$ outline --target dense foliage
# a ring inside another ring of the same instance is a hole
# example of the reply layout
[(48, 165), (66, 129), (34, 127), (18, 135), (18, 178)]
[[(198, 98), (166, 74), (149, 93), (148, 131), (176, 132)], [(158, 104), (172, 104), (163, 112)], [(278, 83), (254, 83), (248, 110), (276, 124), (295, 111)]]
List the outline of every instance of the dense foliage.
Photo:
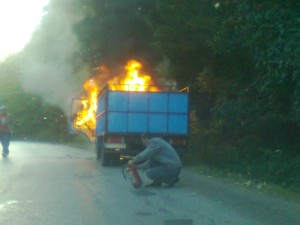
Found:
[[(142, 61), (145, 69), (158, 80), (169, 79), (175, 80), (179, 88), (189, 86), (191, 103), (191, 155), (194, 162), (200, 162), (240, 172), (254, 178), (295, 188), (300, 188), (300, 33), (300, 2), (296, 0), (222, 0), (218, 1), (202, 0), (77, 0), (73, 5), (84, 16), (73, 25), (73, 31), (77, 38), (79, 46), (79, 53), (67, 59), (72, 63), (75, 72), (79, 62), (84, 63), (91, 69), (103, 64), (112, 68), (123, 66), (127, 60), (132, 58)], [(18, 120), (17, 135), (44, 139), (48, 137), (47, 130), (56, 134), (55, 140), (66, 140), (66, 119), (60, 109), (43, 104), (42, 100), (26, 92), (22, 97), (11, 96), (15, 103), (1, 96), (1, 101), (6, 101), (17, 115)], [(1, 73), (10, 75), (8, 80), (18, 76), (20, 68), (9, 61), (9, 71), (1, 64)], [(2, 92), (17, 92), (22, 89), (16, 85), (0, 85), (10, 89)], [(58, 4), (64, 1), (50, 0)], [(25, 107), (30, 113), (23, 114)], [(28, 131), (29, 126), (37, 129)]]

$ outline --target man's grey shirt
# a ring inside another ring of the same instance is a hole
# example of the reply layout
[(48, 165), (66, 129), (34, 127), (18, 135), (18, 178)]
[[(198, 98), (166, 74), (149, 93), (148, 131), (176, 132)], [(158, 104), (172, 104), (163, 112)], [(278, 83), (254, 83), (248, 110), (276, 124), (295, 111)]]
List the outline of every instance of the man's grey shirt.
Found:
[(163, 165), (173, 166), (178, 167), (182, 167), (182, 163), (178, 155), (172, 146), (161, 138), (156, 137), (151, 139), (150, 139), (147, 146), (145, 150), (144, 150), (136, 156), (133, 160), (136, 164), (142, 163), (148, 160)]

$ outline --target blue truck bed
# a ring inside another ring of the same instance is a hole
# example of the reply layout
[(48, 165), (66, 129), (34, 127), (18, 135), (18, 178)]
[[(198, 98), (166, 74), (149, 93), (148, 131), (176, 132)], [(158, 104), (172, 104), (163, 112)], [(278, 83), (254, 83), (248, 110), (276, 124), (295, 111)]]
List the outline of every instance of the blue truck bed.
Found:
[(102, 135), (105, 133), (117, 133), (134, 134), (149, 133), (155, 135), (188, 135), (188, 92), (140, 92), (107, 90), (101, 93), (98, 99), (98, 106), (96, 116), (96, 136)]

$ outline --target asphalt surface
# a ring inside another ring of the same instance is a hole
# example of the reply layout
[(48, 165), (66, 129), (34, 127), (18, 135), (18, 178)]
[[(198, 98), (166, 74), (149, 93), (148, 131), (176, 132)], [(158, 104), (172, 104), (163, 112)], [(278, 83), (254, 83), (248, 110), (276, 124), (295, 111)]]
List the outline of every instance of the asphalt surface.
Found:
[[(122, 174), (120, 165), (109, 167), (102, 167), (99, 161), (95, 160), (93, 151), (55, 144), (20, 142), (12, 142), (10, 147), (11, 153), (7, 159), (0, 159), (0, 225), (7, 225), (156, 225), (300, 225), (300, 206), (298, 202), (290, 201), (249, 189), (220, 180), (194, 174), (187, 169), (183, 169), (180, 182), (173, 188), (146, 188), (134, 189), (127, 178), (126, 182)], [(150, 182), (142, 175), (144, 183)]]

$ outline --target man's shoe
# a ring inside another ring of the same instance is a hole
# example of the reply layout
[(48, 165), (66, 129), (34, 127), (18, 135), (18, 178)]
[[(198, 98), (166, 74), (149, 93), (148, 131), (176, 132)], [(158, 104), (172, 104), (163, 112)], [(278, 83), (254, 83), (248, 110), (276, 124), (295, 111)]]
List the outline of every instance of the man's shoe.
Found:
[(160, 187), (161, 186), (161, 182), (155, 181), (153, 181), (153, 182), (149, 184), (144, 186), (145, 187)]
[(174, 179), (169, 183), (168, 183), (166, 187), (173, 187), (175, 184), (179, 182), (179, 178), (178, 177), (174, 177)]

